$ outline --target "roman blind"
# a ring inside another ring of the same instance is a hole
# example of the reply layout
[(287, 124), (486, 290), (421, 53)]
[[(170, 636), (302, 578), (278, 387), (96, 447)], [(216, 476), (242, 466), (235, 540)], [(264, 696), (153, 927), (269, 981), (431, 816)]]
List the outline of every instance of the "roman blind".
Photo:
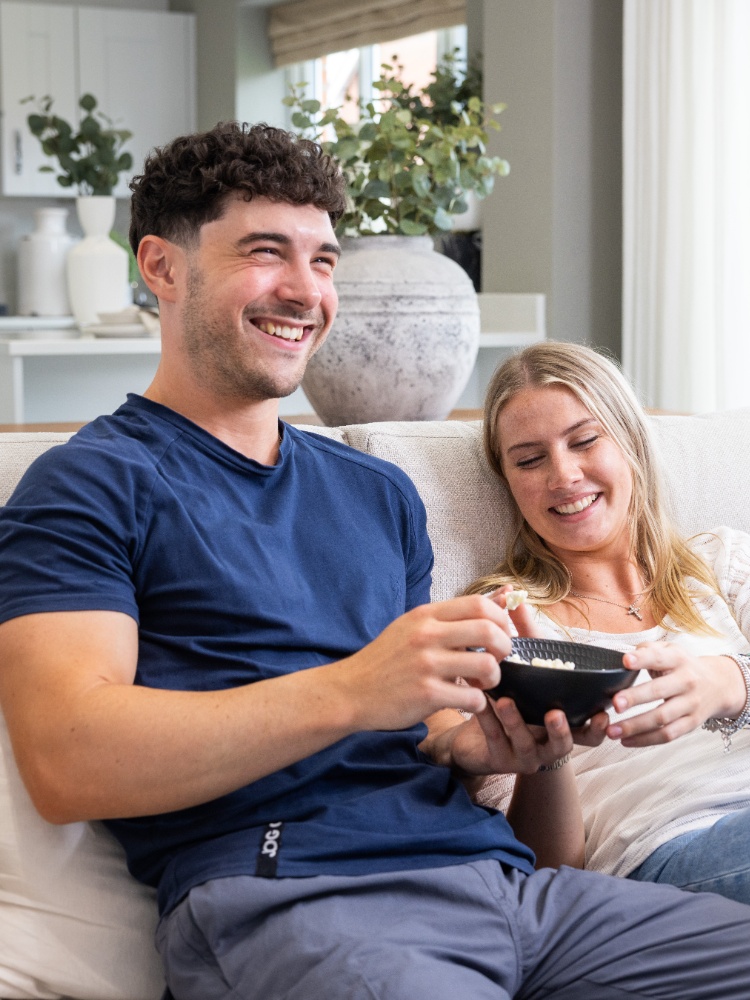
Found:
[(276, 67), (316, 58), (329, 53), (397, 39), (424, 32), (446, 28), (465, 23), (467, 0), (334, 0), (295, 0), (271, 7), (269, 19), (269, 35)]

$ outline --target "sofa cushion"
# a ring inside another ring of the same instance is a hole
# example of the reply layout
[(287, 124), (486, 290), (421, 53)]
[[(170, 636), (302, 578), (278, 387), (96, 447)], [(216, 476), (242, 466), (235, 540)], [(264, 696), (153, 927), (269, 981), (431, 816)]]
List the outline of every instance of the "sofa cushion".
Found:
[(442, 600), (458, 595), (472, 579), (487, 572), (501, 560), (505, 549), (510, 507), (506, 488), (489, 469), (484, 458), (480, 422), (433, 421), (421, 423), (378, 423), (346, 427), (346, 439), (352, 446), (399, 465), (413, 480), (426, 506), (428, 530), (435, 554), (432, 600)]
[(13, 759), (5, 722), (0, 725), (0, 966), (0, 995), (3, 999), (76, 997), (80, 1000), (158, 1000), (164, 987), (160, 961), (153, 942), (157, 918), (155, 892), (137, 883), (128, 873), (120, 846), (100, 824), (78, 823), (54, 826), (41, 819), (25, 791)]
[(672, 504), (673, 515), (681, 532), (687, 536), (722, 524), (750, 533), (750, 408), (696, 416), (653, 416), (651, 420)]

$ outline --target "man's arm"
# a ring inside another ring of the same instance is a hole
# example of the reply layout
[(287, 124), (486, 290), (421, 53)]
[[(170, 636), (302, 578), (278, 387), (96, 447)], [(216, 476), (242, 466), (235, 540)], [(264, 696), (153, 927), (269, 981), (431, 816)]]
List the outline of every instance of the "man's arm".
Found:
[[(137, 624), (127, 615), (109, 611), (61, 612), (28, 615), (0, 624), (0, 699), (21, 773), (38, 811), (51, 822), (147, 815), (189, 807), (221, 796), (310, 755), (357, 731), (403, 729), (450, 705), (475, 713), (485, 704), (482, 690), (499, 682), (498, 662), (510, 649), (507, 613), (483, 596), (475, 595), (414, 609), (393, 622), (374, 642), (341, 661), (226, 690), (203, 692), (171, 691), (134, 685), (138, 648)], [(475, 686), (457, 687), (455, 676), (467, 677)], [(487, 653), (467, 652), (469, 647), (483, 647)]]

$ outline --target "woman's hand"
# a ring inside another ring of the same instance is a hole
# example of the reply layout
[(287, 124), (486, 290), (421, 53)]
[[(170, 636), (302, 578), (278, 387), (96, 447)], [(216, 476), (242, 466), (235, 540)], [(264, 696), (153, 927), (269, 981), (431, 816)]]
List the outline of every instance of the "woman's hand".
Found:
[(641, 714), (613, 723), (607, 728), (607, 737), (620, 740), (625, 747), (637, 747), (667, 743), (699, 727), (707, 718), (736, 718), (746, 705), (747, 693), (742, 675), (735, 662), (727, 656), (693, 656), (680, 646), (672, 643), (645, 643), (624, 656), (624, 665), (633, 670), (647, 669), (653, 679), (643, 684), (635, 685), (615, 695), (612, 703), (618, 714), (655, 701), (661, 703)]

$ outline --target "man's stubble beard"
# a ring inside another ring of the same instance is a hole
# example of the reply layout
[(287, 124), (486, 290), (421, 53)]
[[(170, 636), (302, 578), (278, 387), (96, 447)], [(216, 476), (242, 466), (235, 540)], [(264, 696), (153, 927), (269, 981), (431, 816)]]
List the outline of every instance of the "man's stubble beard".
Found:
[[(193, 375), (198, 383), (222, 397), (256, 402), (274, 398), (279, 399), (291, 395), (301, 384), (307, 361), (322, 344), (320, 337), (301, 368), (286, 378), (280, 374), (250, 367), (247, 362), (252, 360), (251, 348), (242, 344), (238, 331), (212, 314), (202, 275), (191, 267), (188, 274), (188, 286), (182, 320), (185, 347)], [(257, 315), (264, 311), (260, 303), (255, 313), (255, 304), (251, 304), (247, 309)], [(277, 305), (272, 311), (283, 318), (285, 310)], [(287, 310), (287, 318), (300, 319), (300, 315)]]

